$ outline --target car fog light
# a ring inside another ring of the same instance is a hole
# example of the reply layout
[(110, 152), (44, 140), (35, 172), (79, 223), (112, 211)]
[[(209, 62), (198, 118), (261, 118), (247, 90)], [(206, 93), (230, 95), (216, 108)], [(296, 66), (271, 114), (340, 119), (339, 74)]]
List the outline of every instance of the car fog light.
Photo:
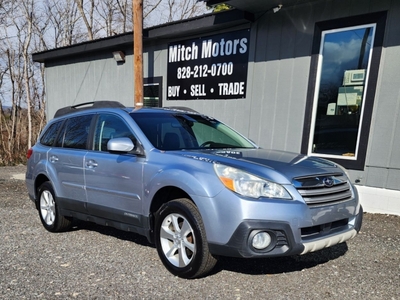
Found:
[(270, 234), (266, 233), (268, 232), (261, 231), (257, 233), (256, 233), (253, 238), (252, 241), (252, 245), (255, 249), (260, 250), (267, 248), (271, 243), (272, 240)]

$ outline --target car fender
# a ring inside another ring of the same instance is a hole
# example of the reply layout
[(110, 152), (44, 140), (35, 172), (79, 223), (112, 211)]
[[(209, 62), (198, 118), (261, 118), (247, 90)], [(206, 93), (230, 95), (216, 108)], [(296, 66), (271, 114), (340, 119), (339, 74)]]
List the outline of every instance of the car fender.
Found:
[(49, 178), (47, 171), (46, 160), (40, 160), (39, 162), (34, 165), (30, 165), (27, 170), (26, 177), (26, 185), (30, 196), (37, 200), (37, 192), (36, 187), (38, 178), (42, 176), (42, 175), (46, 177), (47, 178)]
[(60, 196), (61, 191), (60, 187), (60, 183), (61, 184), (59, 180), (57, 180), (57, 176), (56, 171), (54, 166), (46, 160), (47, 161), (43, 160), (37, 165), (41, 167), (34, 173), (39, 175), (35, 178), (35, 185), (36, 183), (36, 179), (41, 175), (43, 175), (47, 177), (51, 184), (53, 188), (54, 192), (56, 196)]
[(144, 212), (148, 212), (153, 198), (159, 190), (165, 187), (175, 187), (182, 190), (190, 196), (197, 206), (196, 199), (199, 198), (212, 198), (223, 189), (223, 185), (216, 176), (214, 178), (210, 178), (210, 173), (202, 172), (191, 172), (176, 168), (169, 168), (167, 169), (162, 169), (155, 173), (153, 177), (148, 181), (144, 188), (145, 194), (144, 192), (145, 198), (143, 204), (147, 206), (143, 208)]

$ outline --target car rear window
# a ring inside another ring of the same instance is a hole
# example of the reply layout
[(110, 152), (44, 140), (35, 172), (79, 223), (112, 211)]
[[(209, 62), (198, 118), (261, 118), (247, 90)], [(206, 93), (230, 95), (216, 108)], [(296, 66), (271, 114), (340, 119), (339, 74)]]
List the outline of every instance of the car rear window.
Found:
[(56, 146), (61, 147), (67, 148), (82, 149), (86, 149), (90, 126), (93, 115), (86, 115), (84, 116), (79, 116), (68, 119), (65, 123), (63, 127), (62, 134), (59, 134), (57, 139)]
[(53, 145), (56, 138), (59, 130), (62, 124), (62, 121), (58, 121), (50, 125), (44, 133), (41, 138), (40, 141), (41, 144), (47, 146), (51, 146)]

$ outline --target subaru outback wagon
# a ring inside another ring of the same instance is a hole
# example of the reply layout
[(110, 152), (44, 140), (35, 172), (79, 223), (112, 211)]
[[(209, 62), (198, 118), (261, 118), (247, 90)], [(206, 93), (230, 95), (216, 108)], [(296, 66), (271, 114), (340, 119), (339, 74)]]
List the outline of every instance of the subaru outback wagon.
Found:
[(29, 195), (36, 205), (43, 226), (50, 232), (66, 231), (74, 218), (144, 235), (155, 246), (162, 262), (172, 274), (185, 278), (203, 277), (215, 266), (218, 256), (258, 258), (303, 254), (344, 242), (354, 237), (360, 229), (363, 213), (356, 191), (342, 167), (328, 160), (292, 153), (262, 149), (251, 141), (218, 120), (185, 108), (127, 108), (118, 102), (100, 101), (60, 109), (42, 132), (37, 142), (28, 152), (26, 183)]

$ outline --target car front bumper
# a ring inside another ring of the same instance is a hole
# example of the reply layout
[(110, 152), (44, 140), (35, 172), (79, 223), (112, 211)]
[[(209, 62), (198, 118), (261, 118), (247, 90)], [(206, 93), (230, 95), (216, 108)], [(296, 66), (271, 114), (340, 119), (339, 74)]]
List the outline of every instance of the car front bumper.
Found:
[[(335, 222), (314, 226), (313, 234), (309, 235), (309, 228), (301, 228), (293, 230), (292, 226), (286, 222), (251, 220), (244, 220), (238, 227), (227, 244), (209, 243), (210, 252), (215, 255), (249, 258), (286, 256), (304, 254), (316, 251), (342, 243), (356, 236), (362, 225), (363, 210), (360, 205), (359, 213), (355, 216), (349, 219), (340, 220)], [(263, 250), (257, 250), (252, 245), (252, 239), (254, 232), (265, 231), (272, 237), (272, 245)]]

